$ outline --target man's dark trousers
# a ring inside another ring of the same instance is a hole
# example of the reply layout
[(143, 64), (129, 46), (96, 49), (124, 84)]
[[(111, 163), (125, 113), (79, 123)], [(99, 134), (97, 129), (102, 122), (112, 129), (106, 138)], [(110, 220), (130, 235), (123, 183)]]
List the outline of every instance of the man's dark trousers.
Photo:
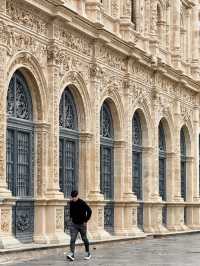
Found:
[(70, 227), (70, 234), (71, 238), (70, 243), (70, 249), (73, 254), (75, 250), (75, 244), (78, 233), (80, 233), (82, 240), (84, 243), (86, 252), (89, 252), (89, 242), (87, 236), (87, 225), (83, 224), (76, 224), (72, 223)]

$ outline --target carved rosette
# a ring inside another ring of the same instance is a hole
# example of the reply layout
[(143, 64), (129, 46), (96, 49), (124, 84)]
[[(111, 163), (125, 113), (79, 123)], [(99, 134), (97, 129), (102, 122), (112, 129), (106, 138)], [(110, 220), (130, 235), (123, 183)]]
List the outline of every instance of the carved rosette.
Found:
[(63, 209), (56, 209), (56, 230), (63, 230), (64, 226), (64, 220), (63, 213)]
[(5, 208), (1, 209), (1, 231), (4, 233), (9, 233), (10, 216), (10, 209), (3, 209)]

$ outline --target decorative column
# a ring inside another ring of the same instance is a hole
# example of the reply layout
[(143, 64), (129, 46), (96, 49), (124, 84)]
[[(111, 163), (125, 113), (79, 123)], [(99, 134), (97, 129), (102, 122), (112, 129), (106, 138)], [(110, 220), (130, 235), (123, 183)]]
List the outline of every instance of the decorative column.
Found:
[(125, 201), (124, 212), (124, 234), (127, 234), (129, 236), (138, 236), (142, 234), (141, 230), (137, 227), (137, 209), (139, 205), (137, 202), (137, 197), (133, 192), (132, 161), (132, 123), (134, 106), (132, 106), (133, 94), (132, 92), (134, 84), (131, 82), (129, 74), (127, 74), (124, 81), (125, 101), (125, 109), (124, 111), (126, 115), (125, 118), (125, 123), (127, 126), (124, 132), (124, 139), (126, 139), (126, 142), (124, 142), (123, 158), (124, 164), (124, 169), (122, 175), (124, 177), (123, 198), (124, 203)]
[(193, 168), (192, 183), (192, 185), (191, 183), (193, 189), (191, 201), (192, 201), (192, 205), (187, 208), (188, 209), (187, 214), (188, 212), (187, 222), (188, 220), (188, 226), (193, 229), (200, 229), (200, 203), (199, 178), (199, 135), (200, 137), (199, 130), (199, 107), (197, 104), (194, 108), (193, 113), (194, 134), (192, 138), (192, 142), (193, 152), (192, 152), (194, 156), (192, 168)]
[(89, 133), (83, 132), (80, 133), (80, 138), (79, 157), (80, 158), (79, 165), (79, 194), (81, 198), (86, 198), (87, 200), (90, 189), (93, 183), (93, 176), (91, 176), (91, 168), (93, 157), (92, 159), (91, 153), (92, 141), (93, 135)]
[[(59, 60), (57, 59), (59, 48), (55, 45), (51, 45), (53, 46), (49, 46), (48, 53), (48, 84), (49, 94), (48, 92), (49, 116), (50, 128), (48, 133), (48, 177), (46, 197), (47, 202), (46, 211), (46, 232), (48, 239), (48, 243), (66, 243), (67, 239), (67, 236), (64, 232), (64, 206), (68, 203), (64, 198), (63, 193), (60, 192), (59, 181), (59, 117), (60, 87), (59, 81), (60, 81)], [(54, 32), (54, 29), (51, 30)], [(55, 25), (51, 26), (54, 27)], [(51, 223), (48, 222), (51, 221)]]
[(120, 3), (120, 34), (123, 40), (130, 42), (135, 46), (137, 35), (135, 31), (135, 26), (133, 22), (131, 20), (131, 12), (135, 12), (132, 9), (130, 0), (121, 0)]
[[(171, 224), (168, 226), (169, 230), (174, 231), (181, 231), (185, 229), (184, 220), (184, 204), (183, 200), (181, 196), (181, 179), (180, 158), (180, 133), (182, 117), (181, 116), (181, 109), (180, 102), (176, 100), (175, 104), (174, 117), (175, 117), (174, 122), (175, 127), (174, 138), (175, 147), (174, 148), (175, 153), (174, 158), (174, 165), (173, 163), (174, 171), (174, 198), (172, 202), (172, 204), (168, 204), (168, 211), (170, 214), (171, 218)], [(177, 86), (180, 87), (179, 83)]]
[[(109, 235), (104, 229), (104, 196), (100, 192), (100, 108), (101, 110), (100, 101), (100, 94), (101, 80), (103, 72), (100, 66), (94, 61), (91, 66), (90, 73), (90, 81), (91, 81), (90, 85), (93, 92), (91, 101), (93, 106), (92, 115), (92, 123), (93, 137), (91, 141), (90, 151), (90, 155), (92, 159), (91, 162), (91, 177), (92, 181), (90, 184), (90, 190), (88, 194), (88, 201), (92, 209), (93, 213), (91, 221), (89, 224), (89, 231), (93, 239), (104, 239), (109, 237)], [(97, 45), (99, 44), (94, 44)]]
[(191, 47), (192, 55), (192, 73), (194, 76), (194, 78), (199, 79), (199, 75), (200, 71), (199, 66), (199, 10), (198, 5), (199, 7), (199, 2), (198, 0), (194, 0), (195, 6), (192, 7), (191, 22), (191, 26), (190, 26), (192, 33), (192, 40), (191, 44), (192, 48)]
[(156, 0), (152, 0), (150, 4), (150, 50), (154, 57), (158, 55), (158, 37), (157, 32), (158, 34), (157, 19), (158, 19), (157, 12), (157, 2)]
[[(7, 105), (6, 101), (7, 97), (7, 88), (5, 88), (5, 84), (7, 84), (6, 77), (6, 71), (7, 67), (6, 63), (7, 59), (7, 49), (8, 31), (8, 27), (2, 20), (0, 23), (0, 58), (1, 62), (0, 67), (0, 93), (1, 97), (0, 106), (0, 222), (0, 248), (13, 248), (20, 245), (18, 240), (15, 239), (12, 234), (12, 208), (15, 203), (15, 198), (13, 198), (7, 184), (6, 177), (6, 142), (7, 120)], [(5, 13), (6, 7), (6, 1), (0, 1), (0, 13)]]
[(100, 26), (103, 26), (102, 15), (102, 11), (100, 10), (104, 7), (103, 6), (100, 0), (85, 0), (85, 8), (86, 16), (91, 20)]
[(34, 242), (37, 243), (43, 244), (44, 243), (48, 243), (48, 238), (46, 230), (46, 223), (49, 221), (46, 221), (46, 207), (47, 203), (45, 197), (47, 191), (48, 175), (48, 170), (47, 172), (48, 164), (48, 142), (49, 124), (40, 122), (42, 123), (37, 123), (35, 130), (36, 138), (36, 144), (37, 142), (35, 149), (36, 159), (37, 179), (36, 188), (35, 211), (34, 216), (35, 214), (35, 221), (38, 221), (35, 223), (34, 234)]
[(180, 66), (181, 55), (180, 46), (180, 23), (181, 5), (181, 1), (179, 0), (175, 0), (172, 2), (172, 6), (171, 10), (173, 13), (173, 23), (172, 28), (173, 34), (172, 32), (173, 38), (172, 37), (173, 42), (173, 46), (172, 50), (173, 52), (172, 59), (172, 63), (173, 63), (175, 67), (179, 68)]

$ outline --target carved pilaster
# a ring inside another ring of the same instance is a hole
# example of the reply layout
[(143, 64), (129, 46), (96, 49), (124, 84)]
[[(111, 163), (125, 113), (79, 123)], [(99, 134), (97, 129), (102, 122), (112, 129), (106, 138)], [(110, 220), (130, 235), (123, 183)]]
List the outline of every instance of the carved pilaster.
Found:
[(103, 73), (103, 71), (101, 67), (95, 62), (91, 65), (90, 72), (90, 85), (93, 92), (92, 103), (93, 109), (92, 114), (93, 112), (92, 118), (93, 124), (92, 129), (94, 133), (93, 141), (92, 145), (93, 145), (91, 152), (92, 159), (93, 158), (91, 166), (92, 171), (91, 175), (93, 175), (93, 181), (91, 185), (91, 189), (88, 198), (96, 200), (97, 198), (102, 199), (103, 199), (102, 193), (101, 195), (100, 192), (100, 141), (100, 107), (101, 109), (100, 103), (100, 99), (101, 81)]

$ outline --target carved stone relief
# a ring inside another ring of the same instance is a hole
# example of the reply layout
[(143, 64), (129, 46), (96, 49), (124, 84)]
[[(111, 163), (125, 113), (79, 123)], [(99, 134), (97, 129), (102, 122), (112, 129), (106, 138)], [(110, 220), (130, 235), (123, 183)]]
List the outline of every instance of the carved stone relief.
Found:
[(136, 226), (137, 224), (137, 208), (132, 208), (132, 225)]
[(131, 0), (125, 0), (123, 6), (123, 15), (126, 17), (130, 17), (131, 15)]
[(103, 209), (102, 208), (98, 208), (98, 226), (101, 227), (103, 226), (103, 220), (104, 218), (103, 213)]
[(10, 210), (8, 209), (1, 209), (1, 231), (4, 233), (9, 233), (9, 229), (10, 217)]
[(61, 209), (56, 209), (56, 230), (62, 230), (64, 227), (64, 223), (63, 210)]
[(92, 56), (92, 41), (88, 40), (85, 35), (68, 29), (67, 30), (60, 26), (54, 26), (56, 27), (55, 32), (55, 39), (59, 41), (61, 43), (67, 48), (69, 48), (73, 50), (86, 56)]
[(27, 7), (26, 7), (20, 2), (12, 0), (7, 0), (6, 3), (6, 12), (9, 17), (15, 22), (23, 26), (28, 28), (33, 31), (37, 32), (39, 34), (47, 36), (48, 28), (47, 22), (45, 22), (43, 18), (44, 16), (44, 14), (40, 14), (40, 17), (38, 14), (38, 9), (37, 11), (32, 8), (31, 7), (30, 12)]
[(97, 59), (101, 60), (101, 62), (115, 69), (122, 71), (126, 71), (127, 65), (126, 67), (127, 62), (126, 61), (126, 57), (102, 45), (100, 45), (96, 48), (97, 50)]
[(144, 84), (149, 86), (153, 85), (153, 78), (152, 73), (149, 69), (149, 68), (143, 65), (136, 61), (133, 61), (131, 64), (131, 71), (134, 75), (136, 79), (141, 80)]
[(111, 7), (111, 14), (114, 18), (117, 17), (118, 17), (119, 13), (119, 1), (117, 0), (112, 0)]

